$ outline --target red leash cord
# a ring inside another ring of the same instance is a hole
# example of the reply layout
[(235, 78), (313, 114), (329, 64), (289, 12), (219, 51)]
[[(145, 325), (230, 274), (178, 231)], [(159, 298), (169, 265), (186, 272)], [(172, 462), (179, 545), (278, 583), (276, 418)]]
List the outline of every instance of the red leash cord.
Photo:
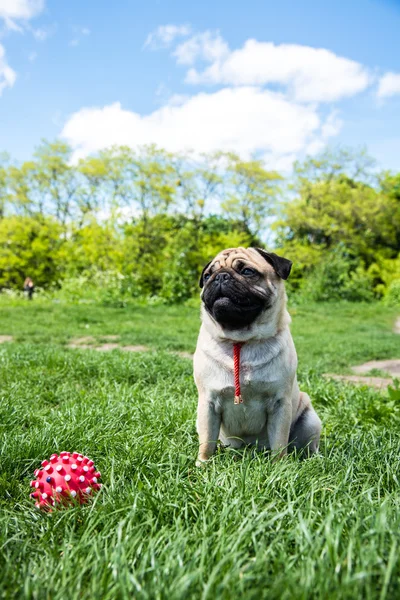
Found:
[(240, 382), (240, 353), (243, 342), (233, 344), (234, 371), (234, 379), (235, 391), (234, 404), (238, 404), (243, 403), (243, 399), (241, 395)]

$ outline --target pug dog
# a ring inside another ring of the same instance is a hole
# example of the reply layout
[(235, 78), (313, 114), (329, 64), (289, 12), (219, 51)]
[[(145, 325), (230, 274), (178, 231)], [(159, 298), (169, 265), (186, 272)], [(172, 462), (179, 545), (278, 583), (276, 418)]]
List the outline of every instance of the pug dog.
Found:
[(199, 438), (198, 466), (207, 461), (215, 452), (218, 439), (226, 446), (237, 449), (251, 444), (261, 450), (271, 450), (277, 458), (295, 449), (310, 455), (317, 452), (322, 424), (306, 392), (300, 392), (296, 376), (297, 357), (289, 326), (291, 319), (286, 308), (286, 295), (284, 282), (289, 276), (292, 264), (289, 260), (262, 249), (238, 247), (224, 250), (205, 266), (200, 278), (201, 296), (201, 326), (194, 358), (194, 376), (198, 391), (197, 429)]

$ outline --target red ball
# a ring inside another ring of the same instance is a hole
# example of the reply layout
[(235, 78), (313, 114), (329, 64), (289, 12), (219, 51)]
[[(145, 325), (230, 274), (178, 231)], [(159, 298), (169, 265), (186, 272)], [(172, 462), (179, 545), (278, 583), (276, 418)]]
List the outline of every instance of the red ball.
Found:
[(43, 468), (35, 470), (34, 474), (36, 479), (30, 482), (30, 486), (35, 489), (31, 495), (32, 498), (36, 499), (35, 506), (44, 509), (50, 509), (58, 504), (65, 505), (72, 501), (77, 501), (81, 504), (87, 502), (93, 493), (101, 488), (101, 484), (97, 483), (101, 476), (100, 472), (96, 471), (93, 461), (79, 453), (60, 452), (60, 455), (55, 454), (51, 455), (50, 460), (44, 460), (41, 464)]

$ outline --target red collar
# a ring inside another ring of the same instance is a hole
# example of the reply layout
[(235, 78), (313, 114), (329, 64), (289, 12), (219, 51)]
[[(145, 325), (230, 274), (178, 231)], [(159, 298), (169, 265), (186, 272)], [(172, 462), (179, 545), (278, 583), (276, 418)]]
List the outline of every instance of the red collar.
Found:
[(234, 372), (234, 377), (235, 391), (234, 404), (238, 404), (243, 403), (243, 399), (241, 394), (240, 383), (240, 355), (241, 347), (243, 346), (244, 342), (233, 343)]

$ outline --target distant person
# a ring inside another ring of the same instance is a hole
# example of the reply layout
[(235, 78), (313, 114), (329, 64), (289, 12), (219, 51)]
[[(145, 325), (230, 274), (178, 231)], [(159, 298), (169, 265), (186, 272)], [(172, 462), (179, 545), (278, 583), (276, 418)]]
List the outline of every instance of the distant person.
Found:
[(29, 277), (28, 276), (25, 280), (24, 285), (24, 290), (29, 300), (32, 300), (34, 291), (34, 284), (31, 278)]

